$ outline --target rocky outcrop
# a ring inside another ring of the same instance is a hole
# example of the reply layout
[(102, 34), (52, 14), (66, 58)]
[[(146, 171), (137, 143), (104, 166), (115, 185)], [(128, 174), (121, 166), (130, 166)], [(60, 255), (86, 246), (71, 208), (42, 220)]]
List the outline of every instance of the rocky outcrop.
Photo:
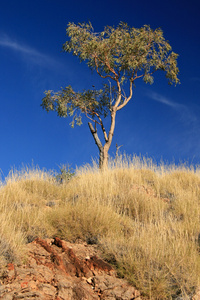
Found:
[(74, 244), (61, 240), (58, 238), (43, 240), (38, 238), (27, 246), (27, 255), (26, 262), (20, 265), (9, 263), (5, 268), (0, 271), (0, 299), (5, 300), (25, 299), (56, 300), (94, 300), (98, 299), (121, 300), (142, 299), (139, 292), (125, 280), (118, 278), (116, 272), (111, 265), (101, 259), (97, 249), (93, 246), (82, 242)]

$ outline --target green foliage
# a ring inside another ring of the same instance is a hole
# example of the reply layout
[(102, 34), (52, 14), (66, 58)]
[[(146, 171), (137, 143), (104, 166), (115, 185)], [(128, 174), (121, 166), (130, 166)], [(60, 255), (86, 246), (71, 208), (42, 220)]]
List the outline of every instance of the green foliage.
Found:
[(64, 164), (60, 166), (59, 165), (60, 173), (61, 174), (57, 174), (55, 177), (57, 182), (61, 184), (65, 183), (71, 179), (71, 178), (75, 176), (75, 172), (73, 170), (69, 165), (64, 165)]
[(145, 25), (139, 29), (135, 28), (130, 28), (126, 23), (120, 23), (118, 27), (116, 28), (109, 26), (105, 27), (104, 31), (100, 33), (94, 33), (93, 29), (91, 24), (80, 24), (68, 23), (67, 34), (71, 39), (64, 44), (64, 51), (73, 53), (73, 55), (78, 56), (81, 61), (87, 61), (88, 66), (93, 70), (98, 71), (102, 76), (109, 77), (113, 79), (118, 79), (124, 76), (132, 80), (142, 76), (145, 82), (151, 81), (152, 75), (156, 70), (162, 70), (166, 72), (166, 75), (170, 82), (177, 84), (179, 81), (177, 77), (178, 71), (176, 59), (177, 59), (178, 55), (171, 51), (172, 49), (169, 43), (164, 39), (162, 29), (151, 30), (150, 26)]
[(46, 96), (42, 99), (42, 106), (47, 112), (52, 111), (56, 111), (59, 117), (68, 117), (68, 116), (72, 117), (71, 127), (73, 128), (75, 123), (80, 126), (82, 123), (82, 114), (84, 114), (90, 118), (94, 118), (96, 114), (106, 117), (110, 108), (109, 103), (108, 87), (105, 83), (104, 90), (95, 90), (95, 88), (90, 90), (86, 90), (82, 92), (74, 92), (71, 86), (66, 87), (61, 89), (61, 91), (55, 92), (49, 90), (45, 92)]
[[(154, 79), (153, 74), (159, 70), (165, 71), (169, 84), (175, 84), (179, 83), (178, 75), (177, 60), (178, 55), (173, 52), (169, 42), (164, 39), (162, 30), (160, 28), (155, 30), (146, 25), (140, 28), (129, 27), (126, 23), (120, 23), (117, 28), (107, 26), (101, 33), (95, 33), (91, 24), (81, 23), (77, 25), (73, 23), (69, 23), (66, 31), (69, 39), (63, 46), (64, 52), (69, 52), (78, 57), (81, 61), (85, 61), (90, 68), (98, 73), (102, 79), (112, 79), (112, 86), (105, 84), (102, 90), (91, 89), (80, 92), (75, 92), (71, 86), (64, 88), (57, 92), (49, 90), (45, 92), (46, 96), (42, 99), (42, 106), (47, 112), (52, 111), (56, 111), (59, 117), (63, 117), (72, 116), (71, 126), (82, 124), (82, 114), (94, 121), (96, 120), (102, 127), (102, 121), (101, 117), (107, 117), (112, 111), (114, 107), (117, 110), (125, 106), (132, 97), (132, 87), (136, 79), (142, 78), (147, 83), (152, 84)], [(122, 86), (127, 84), (130, 86), (130, 96), (122, 95)]]

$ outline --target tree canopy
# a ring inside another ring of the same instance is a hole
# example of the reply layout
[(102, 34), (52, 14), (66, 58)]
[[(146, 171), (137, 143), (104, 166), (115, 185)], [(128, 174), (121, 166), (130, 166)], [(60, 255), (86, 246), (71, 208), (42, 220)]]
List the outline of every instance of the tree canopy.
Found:
[[(82, 115), (85, 115), (90, 120), (89, 127), (100, 152), (100, 167), (102, 163), (101, 158), (107, 165), (107, 154), (111, 144), (115, 126), (115, 122), (116, 112), (124, 107), (132, 98), (136, 80), (142, 78), (144, 82), (152, 84), (154, 80), (154, 73), (159, 70), (164, 71), (169, 84), (175, 84), (179, 83), (177, 62), (178, 54), (174, 53), (168, 41), (166, 41), (160, 28), (154, 30), (146, 25), (140, 28), (129, 27), (126, 23), (121, 23), (116, 27), (106, 26), (103, 32), (95, 33), (91, 23), (78, 23), (80, 24), (69, 23), (66, 31), (69, 39), (63, 46), (63, 50), (77, 56), (81, 61), (85, 61), (90, 69), (96, 72), (102, 79), (107, 81), (100, 90), (96, 90), (94, 86), (90, 89), (79, 92), (75, 92), (70, 85), (57, 92), (49, 90), (45, 92), (46, 96), (42, 99), (42, 107), (47, 111), (56, 111), (59, 117), (72, 117), (72, 128), (76, 122), (77, 126), (82, 124)], [(103, 146), (97, 134), (97, 125), (99, 125), (103, 132), (105, 145)], [(103, 119), (110, 115), (110, 127), (107, 132), (103, 124)], [(94, 130), (92, 123), (96, 125)]]

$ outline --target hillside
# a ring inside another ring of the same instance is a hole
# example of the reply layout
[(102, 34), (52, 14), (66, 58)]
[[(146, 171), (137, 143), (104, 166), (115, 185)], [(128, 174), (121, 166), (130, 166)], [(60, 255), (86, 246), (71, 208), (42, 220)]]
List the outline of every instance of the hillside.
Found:
[[(76, 175), (69, 180), (62, 183), (57, 182), (54, 175), (37, 169), (25, 169), (19, 172), (12, 172), (1, 186), (0, 191), (0, 250), (1, 282), (0, 291), (4, 288), (6, 283), (5, 274), (5, 268), (25, 264), (30, 258), (28, 249), (40, 240), (48, 241), (57, 238), (65, 243), (81, 243), (85, 245), (91, 245), (98, 251), (100, 259), (114, 268), (117, 276), (125, 279), (147, 299), (200, 299), (197, 295), (200, 275), (199, 243), (200, 225), (200, 172), (198, 168), (179, 166), (154, 165), (151, 160), (145, 160), (135, 157), (131, 160), (121, 162), (105, 171), (100, 173), (96, 167), (85, 167), (76, 171)], [(99, 299), (112, 299), (104, 296), (98, 295)], [(112, 298), (116, 299), (130, 299), (128, 298)], [(87, 277), (84, 273), (82, 277)]]

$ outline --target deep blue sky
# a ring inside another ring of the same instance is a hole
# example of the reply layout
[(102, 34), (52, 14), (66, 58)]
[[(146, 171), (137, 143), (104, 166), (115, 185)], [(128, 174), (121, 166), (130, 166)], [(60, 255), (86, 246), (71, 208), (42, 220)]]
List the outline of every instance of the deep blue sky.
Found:
[(179, 54), (178, 64), (180, 72), (181, 85), (176, 87), (168, 85), (165, 75), (161, 73), (155, 76), (155, 83), (150, 86), (141, 81), (136, 82), (136, 87), (132, 101), (123, 110), (118, 113), (113, 143), (109, 153), (114, 155), (116, 142), (123, 146), (120, 150), (130, 154), (147, 155), (158, 161), (162, 159), (171, 162), (188, 161), (196, 164), (200, 163), (200, 28), (199, 0), (188, 1), (174, 0), (163, 1), (149, 0), (138, 1), (130, 0), (75, 1), (59, 0), (9, 0), (1, 1), (0, 14), (0, 130), (0, 168), (5, 176), (13, 166), (18, 168), (23, 164), (38, 164), (40, 168), (53, 169), (58, 165), (68, 163), (73, 167), (92, 162), (90, 157), (98, 157), (98, 151), (85, 119), (82, 126), (71, 129), (69, 125), (71, 119), (62, 119), (57, 117), (55, 113), (46, 113), (40, 106), (44, 91), (50, 89), (55, 90), (70, 84), (76, 91), (89, 88), (96, 83), (97, 76), (93, 79), (91, 72), (84, 63), (80, 64), (77, 58), (67, 53), (62, 53), (62, 46), (66, 39), (66, 29), (68, 22), (86, 22), (90, 20), (96, 32), (102, 31), (106, 25), (118, 25), (120, 21), (126, 22), (129, 26), (140, 27), (147, 23), (154, 29), (161, 26), (165, 37), (171, 44), (174, 52)]

